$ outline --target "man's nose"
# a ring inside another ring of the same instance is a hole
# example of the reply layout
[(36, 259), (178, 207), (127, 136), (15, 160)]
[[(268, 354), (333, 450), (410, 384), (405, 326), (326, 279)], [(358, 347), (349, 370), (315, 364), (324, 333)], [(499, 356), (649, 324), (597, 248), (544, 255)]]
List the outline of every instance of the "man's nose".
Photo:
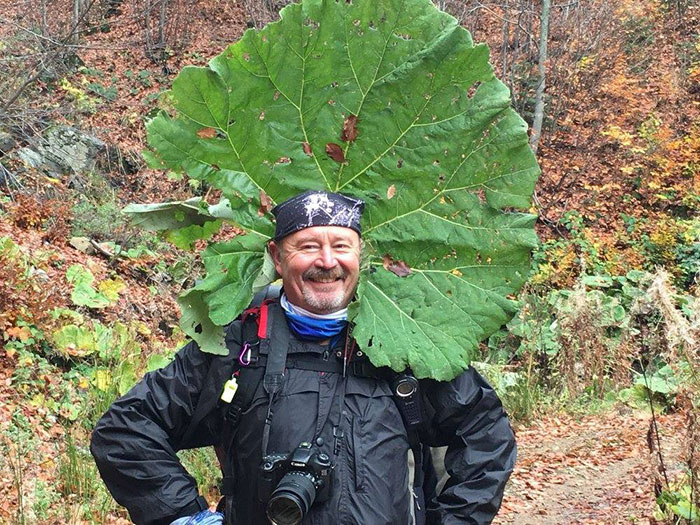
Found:
[(320, 252), (319, 256), (316, 261), (316, 266), (322, 268), (331, 268), (336, 267), (337, 263), (334, 252), (331, 246), (323, 246)]

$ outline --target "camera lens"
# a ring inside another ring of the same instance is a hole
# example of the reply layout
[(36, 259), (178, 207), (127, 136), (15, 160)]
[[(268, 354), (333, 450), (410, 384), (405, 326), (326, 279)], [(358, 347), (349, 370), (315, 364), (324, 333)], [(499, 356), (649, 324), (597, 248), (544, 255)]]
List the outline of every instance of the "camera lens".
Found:
[(413, 394), (416, 390), (416, 385), (411, 382), (407, 380), (397, 382), (396, 388), (396, 392), (398, 396), (403, 397), (407, 397)]
[(312, 504), (316, 496), (316, 489), (310, 476), (302, 472), (287, 472), (279, 483), (270, 498), (267, 508), (267, 516), (274, 525), (296, 525), (300, 523)]

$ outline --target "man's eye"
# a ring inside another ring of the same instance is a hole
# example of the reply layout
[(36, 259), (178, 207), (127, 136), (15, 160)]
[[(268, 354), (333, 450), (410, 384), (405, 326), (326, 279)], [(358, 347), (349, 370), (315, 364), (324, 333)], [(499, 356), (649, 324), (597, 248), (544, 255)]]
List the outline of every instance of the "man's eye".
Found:
[(318, 245), (312, 244), (304, 244), (306, 245), (302, 245), (302, 250), (311, 251), (309, 250), (314, 250), (318, 249)]

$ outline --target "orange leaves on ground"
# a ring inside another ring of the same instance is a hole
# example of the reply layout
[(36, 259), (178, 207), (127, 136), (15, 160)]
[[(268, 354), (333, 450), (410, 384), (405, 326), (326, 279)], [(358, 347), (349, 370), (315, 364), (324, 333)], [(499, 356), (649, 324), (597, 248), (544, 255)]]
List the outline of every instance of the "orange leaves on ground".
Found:
[(24, 326), (21, 327), (15, 326), (4, 330), (7, 337), (16, 339), (23, 342), (27, 341), (31, 337), (31, 333), (28, 327)]

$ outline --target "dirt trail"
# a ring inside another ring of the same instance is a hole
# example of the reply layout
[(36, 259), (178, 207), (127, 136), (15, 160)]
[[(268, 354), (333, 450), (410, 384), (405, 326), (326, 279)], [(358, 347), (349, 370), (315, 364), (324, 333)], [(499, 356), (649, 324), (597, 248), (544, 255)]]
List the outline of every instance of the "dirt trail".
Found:
[[(649, 453), (646, 440), (651, 417), (649, 413), (622, 409), (599, 415), (574, 418), (568, 416), (548, 417), (518, 431), (519, 460), (505, 494), (503, 506), (494, 524), (543, 525), (566, 524), (649, 524), (655, 506)], [(683, 416), (677, 415), (661, 416), (658, 421), (664, 454), (671, 476), (677, 471), (680, 446), (679, 437)]]

